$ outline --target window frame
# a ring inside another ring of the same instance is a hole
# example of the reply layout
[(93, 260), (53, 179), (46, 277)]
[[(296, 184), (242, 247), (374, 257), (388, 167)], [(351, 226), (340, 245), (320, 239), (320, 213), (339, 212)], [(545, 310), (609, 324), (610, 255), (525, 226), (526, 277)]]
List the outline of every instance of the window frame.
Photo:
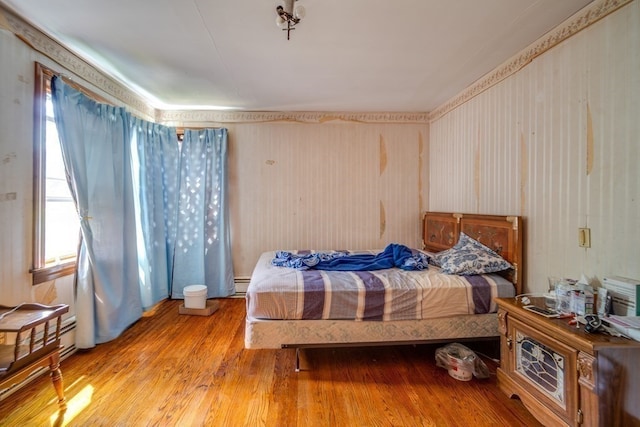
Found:
[[(61, 74), (35, 61), (34, 100), (33, 173), (33, 263), (30, 272), (32, 276), (32, 285), (36, 285), (62, 277), (74, 274), (76, 270), (76, 256), (70, 257), (66, 260), (47, 267), (45, 258), (46, 184), (46, 96), (51, 90), (50, 84), (53, 76)], [(80, 91), (94, 100), (112, 105), (102, 97), (62, 77), (67, 84)]]
[(33, 214), (33, 265), (31, 270), (32, 276), (32, 284), (36, 285), (48, 281), (73, 274), (76, 267), (76, 259), (50, 266), (46, 266), (45, 257), (45, 228), (46, 214), (45, 210), (46, 202), (46, 116), (46, 98), (54, 72), (50, 69), (36, 62), (34, 86), (34, 125), (33, 188), (34, 201)]

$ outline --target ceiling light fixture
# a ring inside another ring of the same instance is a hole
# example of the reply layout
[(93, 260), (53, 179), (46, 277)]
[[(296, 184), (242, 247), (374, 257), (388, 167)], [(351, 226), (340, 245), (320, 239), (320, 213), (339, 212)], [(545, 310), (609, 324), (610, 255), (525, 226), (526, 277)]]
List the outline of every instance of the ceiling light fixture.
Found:
[(305, 8), (300, 5), (294, 7), (294, 3), (299, 0), (284, 0), (284, 5), (277, 6), (276, 11), (277, 14), (276, 23), (283, 31), (287, 31), (287, 40), (290, 40), (290, 32), (296, 28), (294, 28), (301, 20), (305, 15)]

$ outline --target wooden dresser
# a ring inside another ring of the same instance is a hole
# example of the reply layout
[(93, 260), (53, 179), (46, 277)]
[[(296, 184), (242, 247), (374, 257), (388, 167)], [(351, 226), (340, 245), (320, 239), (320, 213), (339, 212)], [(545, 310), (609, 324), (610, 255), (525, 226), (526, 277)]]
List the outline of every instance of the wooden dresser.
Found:
[[(499, 387), (511, 397), (518, 396), (531, 413), (542, 423), (548, 426), (640, 426), (640, 342), (607, 335), (603, 333), (586, 333), (582, 325), (579, 329), (569, 323), (569, 319), (549, 319), (524, 309), (522, 304), (514, 299), (499, 299), (497, 301), (499, 308), (501, 363), (497, 376)], [(543, 306), (543, 301), (532, 301), (539, 306)]]

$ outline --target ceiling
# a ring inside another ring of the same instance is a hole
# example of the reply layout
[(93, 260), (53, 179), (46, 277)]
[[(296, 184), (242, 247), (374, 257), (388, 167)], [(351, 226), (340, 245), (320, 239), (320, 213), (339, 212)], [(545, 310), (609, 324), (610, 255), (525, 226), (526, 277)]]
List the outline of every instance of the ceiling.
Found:
[(4, 4), (26, 20), (143, 97), (154, 107), (164, 109), (206, 109), (223, 108), (250, 111), (429, 112), (453, 97), (585, 6), (593, 0), (299, 0), (296, 4), (305, 6), (306, 16), (287, 40), (286, 33), (276, 26), (276, 8), (283, 0), (0, 0)]

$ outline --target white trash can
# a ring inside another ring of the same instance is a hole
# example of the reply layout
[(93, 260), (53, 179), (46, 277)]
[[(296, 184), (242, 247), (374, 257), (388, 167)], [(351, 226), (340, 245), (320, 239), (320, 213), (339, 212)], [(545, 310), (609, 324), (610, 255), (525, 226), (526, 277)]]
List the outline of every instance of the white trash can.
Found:
[(203, 285), (191, 285), (183, 288), (184, 302), (185, 308), (196, 309), (202, 309), (206, 308), (207, 291), (207, 287)]

